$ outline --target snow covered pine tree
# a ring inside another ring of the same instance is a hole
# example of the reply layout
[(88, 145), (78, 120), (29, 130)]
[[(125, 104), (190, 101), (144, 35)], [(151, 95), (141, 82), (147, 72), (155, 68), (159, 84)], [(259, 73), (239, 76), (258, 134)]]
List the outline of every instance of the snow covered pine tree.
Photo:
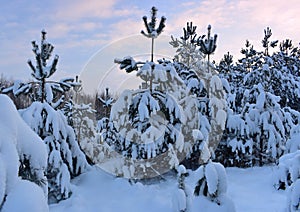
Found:
[[(207, 143), (211, 151), (207, 150), (208, 154), (202, 162), (205, 164), (200, 166), (195, 172), (199, 180), (198, 181), (194, 192), (195, 196), (202, 195), (208, 197), (212, 201), (217, 203), (223, 209), (230, 211), (235, 211), (234, 203), (226, 196), (227, 182), (225, 169), (221, 163), (213, 163), (209, 159), (213, 154), (222, 135), (222, 132), (225, 127), (226, 115), (225, 108), (226, 110), (225, 94), (223, 87), (229, 87), (216, 74), (212, 65), (209, 61), (210, 55), (216, 50), (216, 40), (217, 36), (211, 37), (210, 34), (211, 27), (209, 24), (207, 37), (204, 35), (197, 38), (196, 30), (196, 26), (193, 26), (192, 23), (187, 23), (187, 28), (184, 28), (184, 34), (179, 40), (172, 37), (171, 45), (176, 48), (178, 53), (175, 57), (177, 71), (186, 84), (192, 94), (197, 95), (198, 105), (198, 112), (200, 119), (200, 125), (199, 132)], [(177, 203), (182, 208), (185, 199), (182, 197)], [(207, 55), (208, 61), (204, 62), (204, 55)], [(181, 173), (183, 169), (182, 167), (179, 172)], [(204, 159), (204, 154), (200, 157)], [(198, 151), (194, 148), (194, 152)], [(182, 179), (179, 183), (182, 184)]]
[[(156, 15), (157, 9), (153, 6), (151, 10), (152, 17), (148, 24), (146, 15), (143, 18), (147, 32), (142, 31), (142, 34), (151, 39), (152, 43), (151, 54), (151, 62), (135, 62), (133, 58), (127, 57), (120, 59), (116, 59), (115, 62), (120, 64), (120, 69), (125, 69), (127, 73), (137, 70), (137, 74), (145, 83), (150, 82), (148, 88), (135, 91), (124, 91), (123, 93), (112, 107), (111, 118), (116, 128), (120, 133), (123, 139), (116, 142), (114, 148), (127, 157), (140, 160), (153, 158), (164, 153), (168, 152), (169, 144), (175, 144), (182, 147), (183, 141), (180, 129), (180, 120), (182, 115), (176, 99), (182, 95), (178, 89), (178, 84), (182, 83), (171, 64), (155, 64), (153, 50), (154, 40), (162, 32), (166, 18), (162, 17), (158, 27), (156, 30)], [(164, 170), (158, 167), (163, 165), (157, 163), (155, 169), (157, 172), (153, 173), (153, 177)], [(169, 161), (165, 161), (170, 170)], [(169, 79), (172, 79), (173, 84), (171, 86)]]
[[(228, 97), (228, 116), (226, 130), (218, 150), (218, 160), (229, 166), (242, 166), (262, 165), (272, 162), (277, 162), (279, 157), (283, 154), (285, 148), (286, 142), (290, 135), (291, 128), (298, 123), (299, 113), (293, 109), (297, 108), (296, 103), (299, 96), (299, 77), (293, 74), (295, 70), (300, 70), (297, 61), (292, 67), (285, 62), (291, 60), (295, 61), (296, 56), (291, 56), (297, 53), (297, 48), (292, 48), (294, 53), (290, 55), (291, 59), (287, 56), (283, 42), (281, 45), (280, 52), (275, 52), (270, 56), (270, 48), (275, 48), (278, 42), (269, 40), (272, 34), (270, 29), (267, 28), (262, 42), (264, 49), (263, 53), (258, 51), (246, 40), (246, 47), (241, 52), (244, 56), (235, 66), (231, 66), (229, 71), (223, 70), (227, 67), (220, 63), (219, 67), (220, 75), (229, 81), (231, 92)], [(238, 84), (237, 81), (243, 81), (242, 85)]]
[[(187, 23), (187, 28), (183, 28), (184, 34), (180, 39), (175, 39), (172, 35), (170, 44), (176, 49), (177, 54), (174, 58), (174, 65), (176, 71), (187, 87), (189, 94), (195, 96), (197, 100), (197, 105), (198, 109), (197, 114), (199, 118), (199, 124), (198, 128), (189, 128), (185, 130), (199, 130), (200, 139), (202, 143), (200, 147), (195, 145), (188, 158), (184, 163), (185, 167), (194, 169), (198, 168), (200, 163), (207, 162), (210, 155), (205, 156), (202, 148), (206, 145), (210, 149), (211, 153), (216, 149), (217, 145), (221, 138), (223, 130), (225, 126), (226, 116), (225, 107), (226, 109), (225, 93), (223, 89), (224, 86), (221, 80), (217, 75), (214, 68), (209, 61), (209, 56), (206, 63), (203, 55), (210, 55), (216, 50), (216, 34), (213, 38), (210, 35), (211, 26), (208, 27), (208, 34), (197, 37), (196, 29), (198, 28), (191, 23)], [(200, 157), (200, 152), (202, 152), (202, 156)]]
[(33, 102), (28, 108), (20, 110), (20, 114), (25, 121), (42, 139), (46, 143), (48, 152), (48, 164), (46, 174), (48, 181), (48, 200), (50, 204), (68, 198), (71, 194), (71, 178), (76, 176), (86, 169), (87, 163), (85, 156), (80, 149), (76, 139), (76, 136), (72, 127), (68, 125), (67, 120), (62, 111), (58, 110), (63, 106), (66, 91), (72, 88), (74, 79), (69, 78), (61, 80), (60, 82), (46, 81), (55, 73), (58, 60), (58, 56), (56, 55), (51, 65), (47, 66), (47, 61), (51, 56), (54, 47), (46, 41), (46, 32), (42, 31), (41, 43), (40, 48), (34, 40), (32, 43), (36, 61), (35, 67), (29, 59), (28, 63), (32, 71), (32, 75), (36, 81), (28, 83), (16, 83), (11, 87), (3, 90), (3, 92), (8, 92), (12, 91), (16, 96), (21, 93), (30, 94)]
[(102, 93), (99, 97), (97, 94), (96, 104), (99, 106), (95, 106), (98, 108), (97, 113), (99, 114), (98, 129), (100, 132), (102, 136), (103, 140), (104, 140), (110, 145), (114, 143), (114, 141), (119, 139), (117, 135), (117, 132), (112, 122), (110, 122), (109, 117), (112, 105), (114, 101), (114, 100), (109, 93), (109, 88), (106, 88), (105, 93)]
[[(149, 87), (134, 91), (125, 91), (116, 102), (112, 108), (111, 118), (117, 130), (122, 133), (123, 140), (115, 145), (116, 150), (126, 156), (135, 159), (143, 159), (152, 160), (156, 170), (164, 170), (160, 168), (165, 166), (165, 171), (175, 167), (177, 158), (181, 161), (185, 158), (190, 156), (195, 148), (206, 153), (201, 155), (208, 157), (208, 148), (203, 136), (199, 129), (198, 103), (197, 98), (193, 95), (189, 95), (190, 89), (188, 89), (183, 80), (179, 77), (175, 67), (175, 64), (163, 59), (158, 61), (158, 64), (153, 62), (153, 47), (151, 50), (151, 62), (137, 62), (131, 57), (126, 57), (122, 59), (116, 59), (115, 61), (120, 64), (120, 68), (130, 72), (137, 70), (137, 74), (145, 83), (150, 82)], [(165, 18), (162, 18), (159, 27), (155, 30), (156, 9), (152, 7), (152, 15), (151, 22), (147, 23), (146, 17), (143, 18), (147, 29), (147, 33), (142, 33), (153, 40), (160, 34), (163, 27)], [(157, 171), (152, 174), (156, 175), (161, 172)]]
[(94, 115), (96, 111), (92, 108), (92, 104), (90, 103), (86, 104), (82, 102), (83, 97), (81, 94), (82, 87), (81, 80), (80, 81), (76, 75), (75, 80), (72, 84), (73, 89), (70, 90), (71, 96), (67, 103), (65, 103), (62, 110), (67, 118), (69, 125), (74, 129), (77, 140), (80, 146), (85, 143), (89, 140), (96, 142), (97, 138), (97, 133), (95, 115)]

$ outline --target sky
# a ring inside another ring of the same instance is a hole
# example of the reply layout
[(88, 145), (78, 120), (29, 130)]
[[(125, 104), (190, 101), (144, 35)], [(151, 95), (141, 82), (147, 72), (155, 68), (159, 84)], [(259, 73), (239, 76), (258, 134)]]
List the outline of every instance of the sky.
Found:
[(131, 84), (124, 75), (119, 75), (121, 79), (111, 73), (119, 72), (113, 62), (115, 58), (129, 55), (141, 58), (149, 53), (150, 47), (150, 40), (142, 36), (140, 32), (144, 27), (142, 20), (143, 15), (150, 17), (150, 8), (155, 5), (158, 9), (158, 20), (162, 16), (167, 17), (166, 26), (155, 47), (157, 58), (167, 56), (172, 57), (174, 51), (168, 44), (171, 35), (179, 38), (182, 34), (182, 28), (186, 26), (186, 22), (191, 21), (198, 26), (197, 31), (198, 35), (207, 34), (207, 24), (212, 24), (212, 33), (218, 35), (217, 48), (213, 60), (219, 61), (228, 51), (236, 58), (240, 57), (240, 51), (247, 38), (257, 49), (261, 49), (261, 40), (263, 36), (263, 30), (267, 27), (271, 27), (274, 40), (292, 39), (297, 47), (300, 40), (300, 4), (298, 0), (283, 1), (279, 0), (244, 0), (166, 0), (162, 1), (156, 0), (111, 0), (107, 1), (101, 0), (67, 0), (61, 1), (57, 0), (47, 1), (42, 0), (36, 1), (11, 0), (5, 2), (1, 0), (0, 13), (0, 74), (8, 78), (27, 80), (31, 78), (31, 71), (27, 64), (28, 59), (34, 60), (31, 43), (32, 40), (40, 41), (40, 33), (43, 28), (47, 31), (47, 39), (55, 48), (53, 54), (59, 55), (58, 71), (52, 76), (57, 79), (64, 77), (79, 75), (86, 79), (97, 79), (86, 84), (90, 92), (100, 87), (108, 86), (109, 78), (113, 78), (115, 83), (120, 79), (122, 84)]

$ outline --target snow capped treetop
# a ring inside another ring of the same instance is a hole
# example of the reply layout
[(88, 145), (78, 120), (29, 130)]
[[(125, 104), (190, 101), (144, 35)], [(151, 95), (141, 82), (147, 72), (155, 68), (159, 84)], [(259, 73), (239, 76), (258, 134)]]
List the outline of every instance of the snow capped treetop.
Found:
[(184, 35), (181, 37), (180, 38), (185, 41), (187, 41), (189, 38), (191, 43), (195, 43), (196, 41), (197, 34), (196, 33), (197, 26), (193, 26), (192, 22), (187, 22), (187, 27), (182, 29), (184, 30)]
[(284, 40), (280, 43), (280, 51), (286, 55), (288, 55), (289, 50), (292, 50), (291, 53), (297, 52), (297, 48), (294, 48), (292, 44), (292, 40), (288, 39)]
[(146, 32), (142, 30), (141, 33), (145, 36), (153, 39), (158, 37), (161, 33), (162, 32), (165, 25), (166, 18), (163, 15), (161, 18), (158, 28), (155, 29), (156, 25), (156, 17), (157, 9), (156, 7), (152, 7), (151, 10), (151, 21), (149, 22), (147, 22), (147, 17), (145, 16), (143, 16), (143, 20), (147, 31)]
[(268, 26), (265, 30), (264, 28), (264, 33), (265, 35), (262, 41), (263, 46), (265, 49), (265, 55), (268, 56), (269, 56), (269, 46), (273, 48), (277, 46), (278, 40), (274, 41), (271, 41), (270, 43), (269, 39), (272, 35), (272, 32), (270, 28)]
[(109, 96), (109, 88), (106, 88), (105, 96), (104, 98), (100, 97), (97, 97), (99, 101), (103, 104), (103, 107), (107, 108), (112, 106), (112, 104), (114, 100), (113, 98)]
[[(165, 23), (166, 19), (164, 16), (162, 17), (161, 18), (159, 26), (155, 30), (156, 24), (156, 17), (157, 9), (154, 7), (152, 7), (151, 10), (151, 15), (152, 13), (151, 20), (148, 24), (147, 19), (146, 15), (145, 17), (144, 15), (143, 19), (147, 32), (144, 32), (142, 29), (141, 33), (145, 36), (152, 39), (151, 47), (151, 62), (153, 62), (154, 54), (154, 39), (158, 37), (163, 30), (164, 26), (165, 28)], [(150, 90), (152, 93), (152, 81), (153, 79), (150, 74)]]
[(214, 37), (212, 37), (210, 36), (211, 30), (211, 25), (208, 25), (208, 29), (207, 27), (208, 32), (207, 36), (205, 40), (203, 39), (199, 39), (198, 42), (199, 47), (200, 45), (200, 50), (203, 54), (208, 55), (212, 54), (216, 49), (217, 45), (216, 46), (217, 36), (215, 33)]
[(188, 67), (186, 68), (190, 68), (197, 69), (195, 68), (202, 64), (201, 63), (203, 58), (203, 54), (202, 53), (199, 49), (198, 40), (202, 39), (203, 37), (204, 36), (197, 37), (197, 33), (196, 32), (197, 26), (193, 26), (193, 22), (187, 22), (187, 27), (183, 29), (183, 36), (182, 36), (178, 39), (171, 36), (171, 40), (169, 43), (172, 47), (177, 49), (176, 50), (175, 61), (183, 64)]
[(40, 80), (44, 78), (48, 78), (56, 71), (56, 67), (58, 62), (58, 55), (55, 55), (54, 59), (51, 65), (47, 67), (47, 61), (51, 56), (54, 46), (46, 41), (46, 33), (43, 29), (41, 39), (41, 46), (39, 47), (36, 43), (36, 41), (32, 41), (33, 51), (36, 57), (36, 67), (34, 67), (31, 61), (32, 60), (28, 60), (28, 63), (33, 72), (32, 76), (37, 79)]

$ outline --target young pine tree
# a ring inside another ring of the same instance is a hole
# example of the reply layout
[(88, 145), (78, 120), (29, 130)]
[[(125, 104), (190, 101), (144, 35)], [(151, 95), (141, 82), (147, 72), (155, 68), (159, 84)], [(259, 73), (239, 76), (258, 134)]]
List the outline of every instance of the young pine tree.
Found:
[(201, 159), (201, 153), (204, 142), (213, 152), (216, 147), (214, 144), (218, 143), (221, 138), (220, 136), (225, 125), (226, 113), (224, 110), (226, 105), (225, 98), (225, 93), (223, 89), (223, 83), (216, 73), (213, 66), (208, 62), (210, 61), (205, 62), (204, 59), (205, 54), (209, 58), (216, 48), (216, 34), (213, 39), (210, 35), (211, 31), (211, 27), (209, 27), (207, 35), (199, 36), (198, 38), (196, 31), (197, 27), (191, 23), (187, 23), (187, 27), (183, 29), (184, 33), (179, 39), (172, 37), (171, 45), (175, 48), (177, 53), (174, 58), (174, 65), (178, 74), (185, 84), (190, 95), (196, 96), (198, 110), (197, 115), (199, 118), (199, 123), (198, 128), (188, 129), (189, 130), (198, 130), (202, 137), (198, 143), (200, 146), (194, 145), (190, 155), (188, 155), (188, 160), (184, 163), (186, 167), (195, 169), (199, 167), (199, 162), (206, 162)]
[[(119, 133), (121, 139), (114, 142), (114, 149), (126, 157), (135, 160), (148, 160), (158, 172), (168, 170), (174, 167), (173, 159), (174, 154), (181, 160), (190, 155), (194, 148), (200, 148), (205, 145), (200, 145), (203, 138), (198, 126), (199, 123), (197, 99), (191, 95), (187, 95), (189, 91), (183, 80), (179, 77), (175, 67), (177, 64), (171, 62), (163, 59), (156, 63), (153, 59), (153, 48), (151, 48), (151, 56), (150, 61), (142, 62), (137, 62), (131, 57), (126, 57), (122, 59), (116, 59), (115, 62), (119, 64), (121, 69), (125, 69), (128, 72), (137, 71), (137, 76), (141, 78), (146, 85), (150, 81), (149, 87), (132, 91), (125, 91), (113, 105), (112, 107), (110, 119)], [(146, 17), (143, 18), (147, 31), (141, 33), (152, 39), (152, 47), (154, 40), (163, 30), (165, 18), (162, 18), (158, 27), (155, 26), (156, 20), (156, 9), (152, 9), (152, 15), (151, 20), (148, 24)]]
[[(295, 109), (299, 93), (299, 78), (291, 73), (298, 68), (296, 62), (292, 69), (286, 64), (287, 56), (285, 50), (291, 48), (290, 42), (281, 45), (280, 52), (274, 52), (271, 55), (270, 48), (276, 48), (277, 41), (269, 41), (272, 34), (268, 27), (265, 31), (265, 36), (262, 42), (264, 50), (264, 52), (260, 52), (254, 49), (249, 42), (246, 42), (246, 49), (241, 50), (245, 57), (239, 61), (233, 70), (237, 70), (242, 79), (242, 84), (237, 84), (233, 80), (229, 81), (230, 86), (234, 93), (233, 98), (227, 99), (230, 108), (229, 110), (226, 128), (221, 144), (223, 144), (221, 152), (226, 156), (219, 160), (227, 165), (248, 166), (259, 164), (260, 165), (272, 162), (277, 162), (279, 157), (283, 154), (287, 140), (294, 125), (298, 124), (298, 113)], [(230, 73), (223, 71), (221, 75), (225, 78), (232, 78)], [(224, 68), (223, 64), (220, 69)], [(293, 108), (288, 107), (293, 105)]]
[(21, 116), (28, 124), (40, 137), (46, 144), (48, 152), (48, 164), (46, 174), (48, 181), (48, 202), (53, 203), (68, 198), (71, 194), (71, 184), (70, 179), (78, 175), (86, 169), (87, 163), (85, 156), (79, 147), (73, 128), (69, 125), (65, 116), (58, 108), (62, 107), (67, 91), (74, 86), (74, 79), (68, 78), (62, 80), (58, 82), (49, 80), (50, 77), (55, 73), (59, 57), (56, 55), (50, 65), (47, 64), (52, 54), (54, 48), (46, 39), (46, 32), (42, 31), (41, 43), (40, 46), (34, 41), (32, 42), (33, 50), (36, 62), (35, 66), (29, 59), (28, 63), (35, 81), (28, 83), (19, 83), (9, 88), (5, 89), (5, 93), (11, 91), (16, 95), (23, 93), (31, 95), (33, 103), (27, 108), (20, 110)]

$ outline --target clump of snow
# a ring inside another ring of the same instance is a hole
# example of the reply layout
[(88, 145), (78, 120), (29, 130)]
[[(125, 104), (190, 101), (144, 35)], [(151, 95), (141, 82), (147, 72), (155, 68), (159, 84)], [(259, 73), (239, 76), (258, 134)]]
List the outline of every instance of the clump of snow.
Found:
[(210, 87), (212, 93), (217, 93), (215, 92), (219, 91), (223, 89), (223, 85), (222, 81), (217, 75), (213, 75), (211, 78)]
[(285, 189), (298, 179), (300, 179), (300, 150), (296, 151), (296, 152), (283, 155), (279, 160), (279, 163), (275, 177), (275, 187), (278, 189)]
[(291, 129), (291, 138), (287, 141), (286, 146), (287, 152), (292, 153), (298, 151), (296, 150), (300, 150), (300, 125), (296, 126)]
[(177, 170), (178, 174), (179, 175), (188, 173), (187, 172), (187, 171), (185, 167), (186, 166), (180, 165), (179, 165), (176, 170)]
[[(211, 201), (223, 207), (226, 205), (225, 209), (223, 210), (230, 211), (235, 211), (234, 205), (232, 201), (228, 197), (226, 193), (227, 191), (227, 177), (225, 169), (223, 165), (219, 163), (212, 162), (210, 161), (209, 163), (200, 167), (196, 170), (196, 174), (198, 177), (198, 181), (195, 187), (194, 195), (201, 197), (202, 196), (206, 197)], [(196, 198), (195, 201), (197, 201)]]
[(256, 107), (260, 110), (262, 110), (264, 108), (265, 100), (266, 96), (265, 98), (265, 94), (266, 93), (262, 92), (258, 95), (256, 103)]
[(161, 83), (162, 82), (166, 82), (168, 80), (167, 75), (167, 73), (164, 66), (160, 64), (156, 64), (153, 71), (153, 75), (152, 77), (154, 78), (155, 82)]
[(4, 206), (3, 204), (2, 212), (22, 212), (26, 211), (35, 212), (45, 212), (49, 211), (48, 207), (47, 202), (44, 195), (42, 190), (35, 184), (28, 181), (22, 180), (17, 180), (17, 181), (14, 187), (7, 197)]
[(142, 80), (149, 81), (152, 76), (152, 63), (150, 62), (145, 63), (139, 70), (138, 69), (137, 76), (139, 76)]
[(225, 127), (227, 116), (226, 112), (223, 110), (218, 110), (216, 115), (216, 119), (217, 125), (219, 125), (223, 131), (224, 129), (225, 131)]
[(204, 137), (201, 131), (197, 129), (193, 129), (192, 132), (193, 139), (196, 141), (199, 140), (203, 140), (204, 138)]

